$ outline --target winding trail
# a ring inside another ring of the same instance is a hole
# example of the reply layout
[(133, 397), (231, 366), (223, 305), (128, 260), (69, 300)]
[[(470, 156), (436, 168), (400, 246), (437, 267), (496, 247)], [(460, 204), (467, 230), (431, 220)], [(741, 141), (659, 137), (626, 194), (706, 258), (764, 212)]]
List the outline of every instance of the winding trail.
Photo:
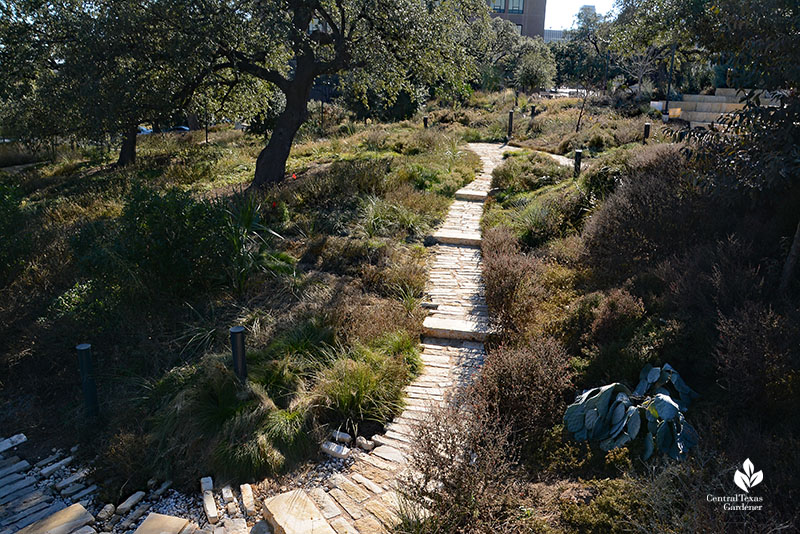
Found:
[(386, 427), (385, 434), (372, 437), (377, 447), (369, 453), (354, 448), (351, 453), (356, 459), (349, 471), (332, 476), (324, 487), (294, 490), (266, 500), (264, 504), (265, 515), (276, 533), (376, 534), (388, 531), (399, 521), (396, 512), (398, 504), (395, 484), (400, 474), (406, 469), (407, 455), (413, 439), (414, 427), (432, 410), (446, 402), (455, 389), (468, 383), (485, 358), (483, 342), (489, 330), (489, 320), (481, 277), (480, 224), (484, 202), (491, 187), (491, 172), (503, 160), (503, 152), (515, 149), (504, 145), (476, 143), (468, 147), (482, 158), (483, 169), (476, 179), (458, 192), (445, 220), (433, 236), (437, 243), (432, 250), (432, 261), (426, 293), (430, 313), (423, 323), (424, 333), (421, 356), (425, 366), (421, 375), (406, 388), (407, 399), (405, 411)]

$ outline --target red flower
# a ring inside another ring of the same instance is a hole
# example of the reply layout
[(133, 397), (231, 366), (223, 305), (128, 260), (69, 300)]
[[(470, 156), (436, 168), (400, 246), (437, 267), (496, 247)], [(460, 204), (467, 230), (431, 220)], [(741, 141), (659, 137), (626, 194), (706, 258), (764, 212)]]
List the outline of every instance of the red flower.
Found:
[(275, 208), (277, 207), (277, 202), (275, 201), (272, 202), (272, 207)]
[(297, 177), (295, 173), (294, 172), (292, 175), (292, 179), (295, 179), (296, 181)]

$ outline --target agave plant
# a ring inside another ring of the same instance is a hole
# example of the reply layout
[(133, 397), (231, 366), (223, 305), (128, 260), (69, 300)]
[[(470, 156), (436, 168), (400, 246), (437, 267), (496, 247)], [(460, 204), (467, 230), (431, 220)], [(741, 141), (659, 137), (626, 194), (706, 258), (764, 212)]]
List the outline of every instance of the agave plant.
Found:
[(683, 412), (687, 410), (689, 403), (698, 396), (682, 379), (678, 373), (667, 363), (662, 367), (653, 367), (648, 364), (640, 374), (640, 381), (633, 393), (624, 384), (616, 383), (585, 391), (576, 397), (575, 402), (567, 408), (564, 417), (565, 426), (576, 440), (597, 442), (602, 450), (608, 451), (625, 445), (639, 438), (643, 441), (643, 458), (648, 459), (656, 450), (678, 460), (684, 459), (689, 451), (698, 441), (697, 432), (686, 422)]

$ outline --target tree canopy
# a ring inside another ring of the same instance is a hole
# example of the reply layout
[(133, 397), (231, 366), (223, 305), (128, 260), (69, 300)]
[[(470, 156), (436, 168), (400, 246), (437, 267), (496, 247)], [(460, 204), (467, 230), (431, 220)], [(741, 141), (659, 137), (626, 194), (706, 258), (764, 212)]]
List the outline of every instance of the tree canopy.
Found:
[(282, 180), (292, 140), (307, 115), (307, 104), (314, 81), (321, 76), (344, 74), (391, 100), (404, 90), (410, 92), (420, 85), (462, 93), (476, 74), (475, 40), (483, 37), (488, 21), (488, 8), (480, 0), (445, 0), (441, 1), (389, 0), (378, 5), (365, 0), (153, 0), (146, 2), (101, 0), (94, 2), (64, 0), (46, 4), (30, 0), (0, 2), (0, 68), (4, 73), (0, 85), (0, 98), (14, 103), (14, 116), (40, 119), (50, 134), (73, 132), (88, 135), (95, 130), (131, 134), (138, 123), (191, 107), (192, 99), (204, 91), (222, 101), (218, 88), (282, 92), (286, 101), (268, 143), (258, 158), (253, 185), (260, 186)]

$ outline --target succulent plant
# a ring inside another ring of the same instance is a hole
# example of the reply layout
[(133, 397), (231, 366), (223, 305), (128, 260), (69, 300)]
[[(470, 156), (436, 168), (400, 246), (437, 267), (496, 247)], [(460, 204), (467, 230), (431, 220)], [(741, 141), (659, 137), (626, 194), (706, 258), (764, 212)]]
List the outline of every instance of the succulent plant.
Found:
[(697, 395), (668, 363), (661, 367), (646, 366), (640, 374), (640, 381), (633, 393), (624, 384), (616, 383), (587, 390), (577, 396), (575, 402), (568, 407), (564, 416), (565, 426), (576, 440), (596, 442), (605, 452), (620, 447), (641, 437), (644, 444), (643, 458), (647, 459), (657, 450), (675, 459), (683, 460), (689, 451), (698, 441), (697, 433), (686, 421), (683, 414), (689, 404)]

